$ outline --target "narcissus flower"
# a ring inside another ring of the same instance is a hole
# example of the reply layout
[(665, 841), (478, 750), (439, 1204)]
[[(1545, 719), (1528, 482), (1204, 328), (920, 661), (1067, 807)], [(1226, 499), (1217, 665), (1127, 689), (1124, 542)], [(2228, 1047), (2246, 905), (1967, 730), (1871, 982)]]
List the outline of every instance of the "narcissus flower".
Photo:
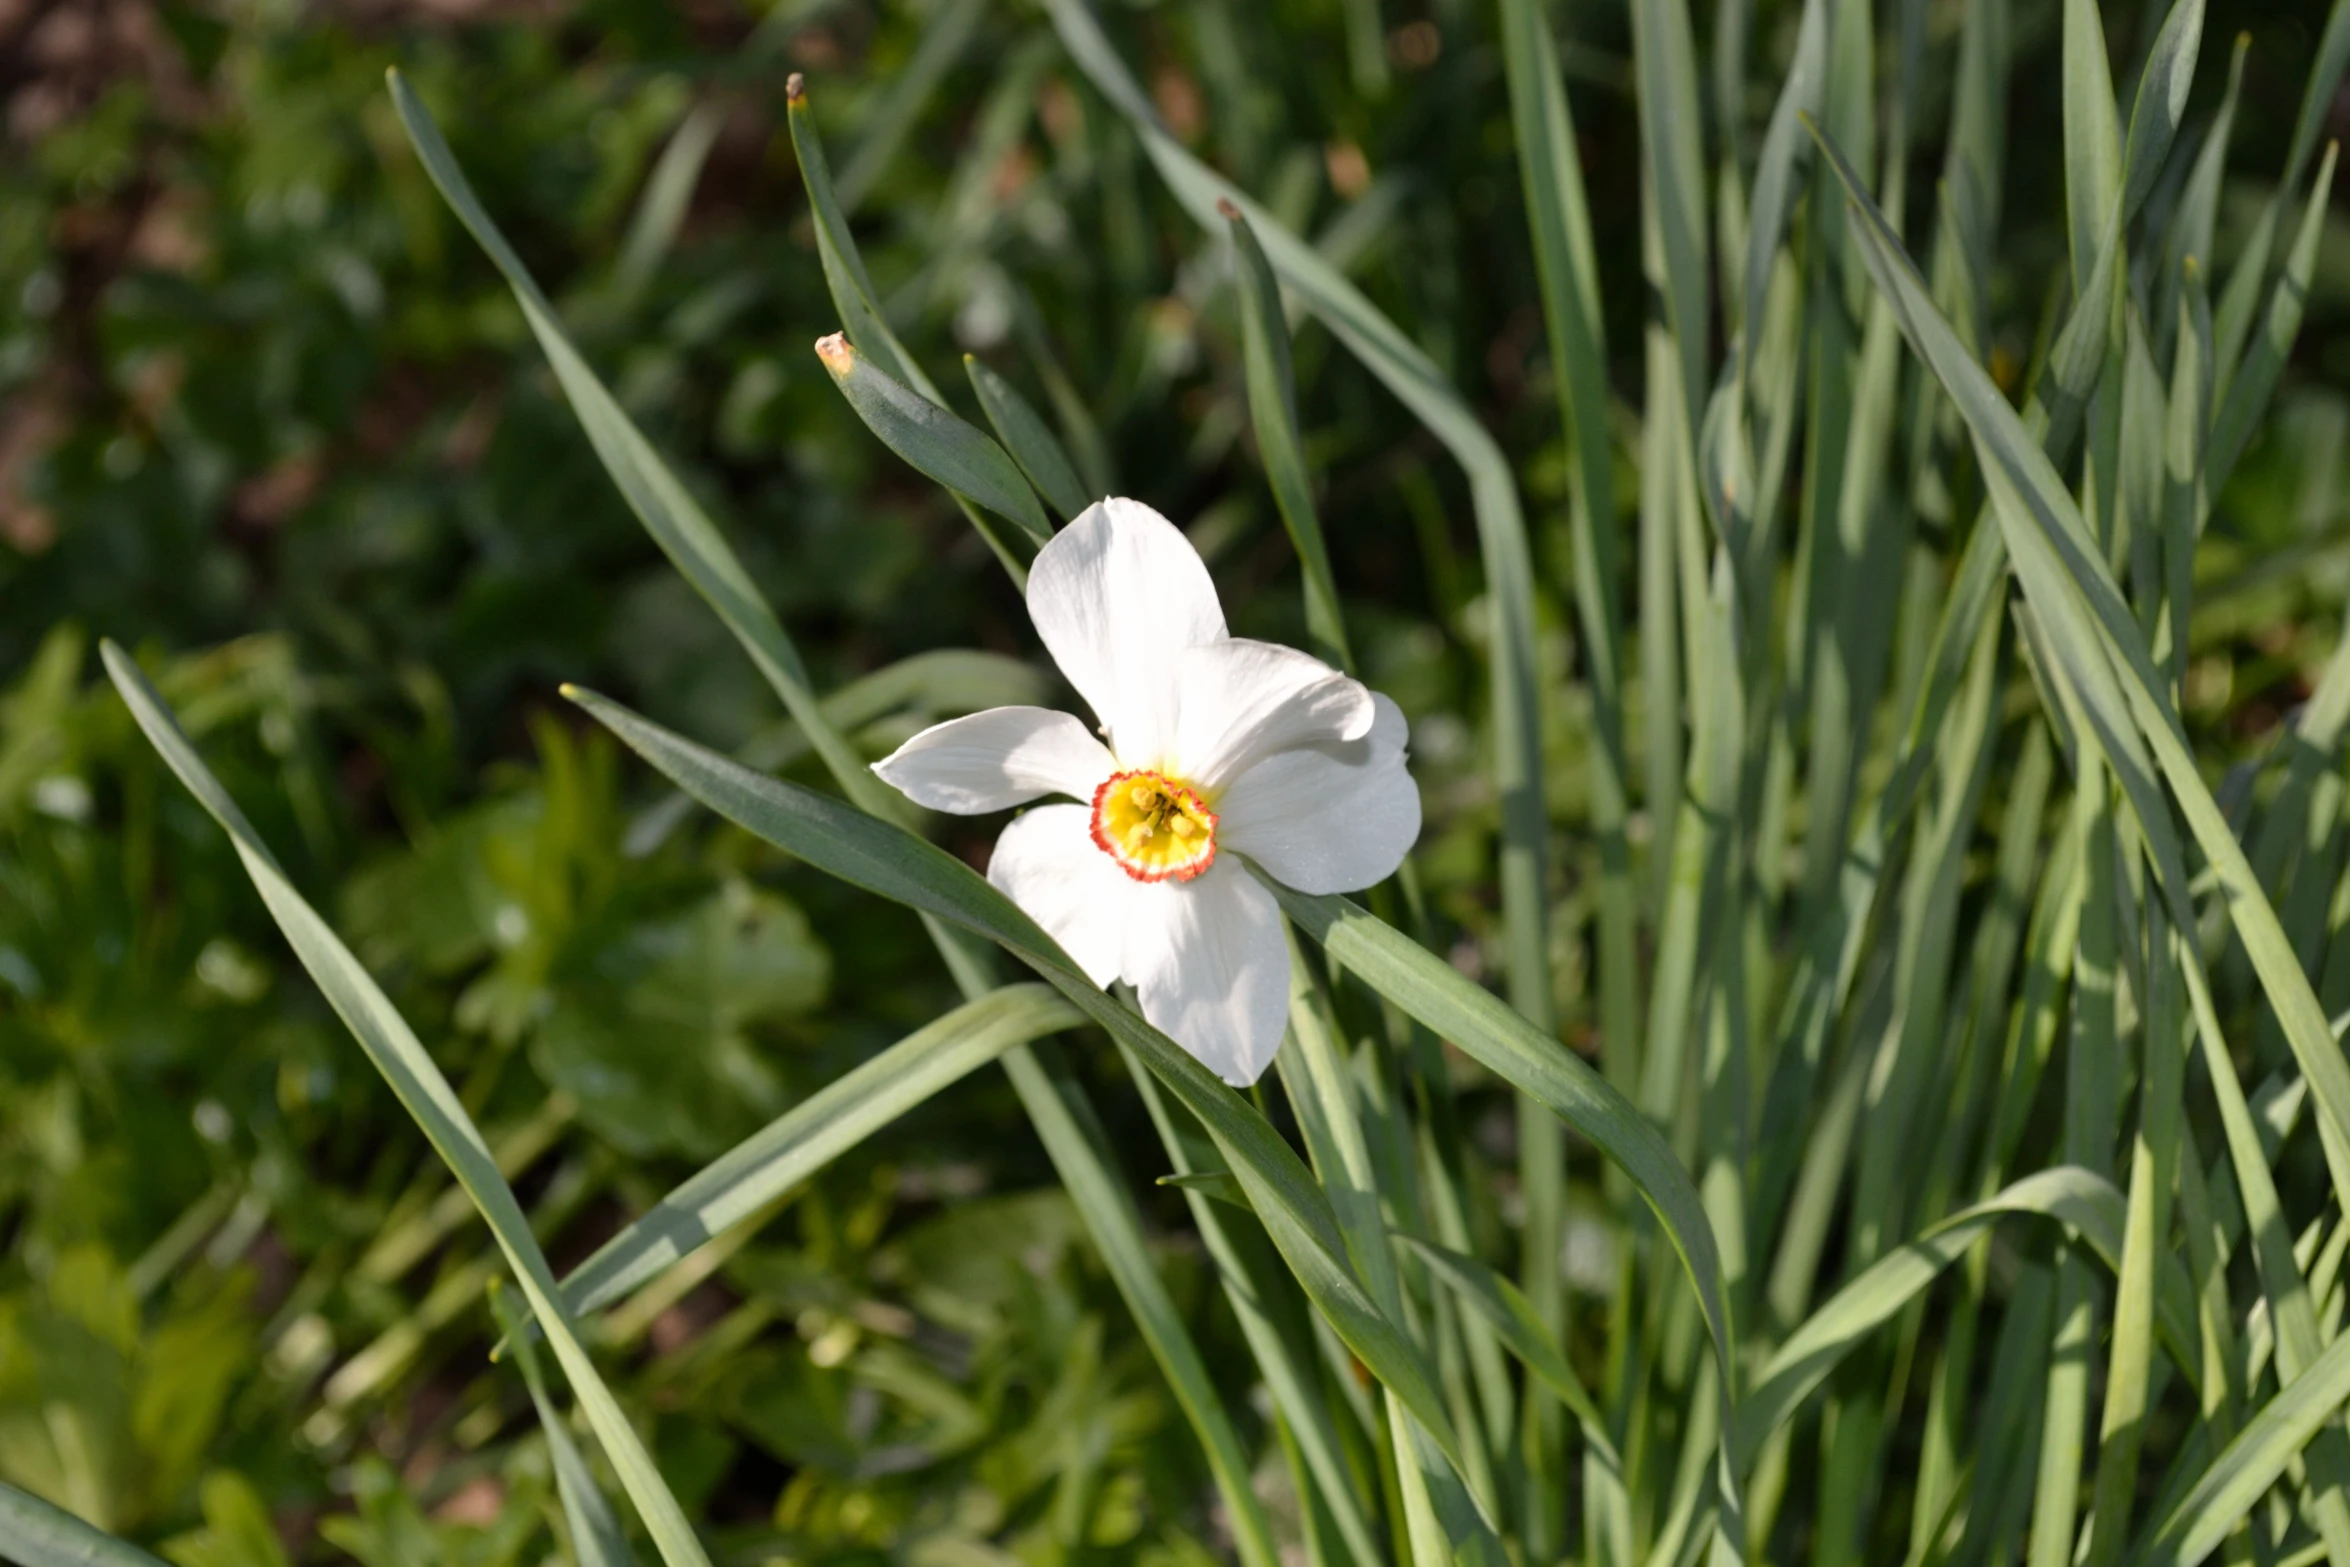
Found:
[(1036, 707), (995, 708), (922, 731), (874, 770), (922, 806), (962, 814), (992, 813), (1053, 794), (1072, 800), (1026, 810), (998, 838), (987, 876), (1055, 938), (1096, 983), (1131, 982), (1148, 1019), (1231, 1084), (1252, 1084), (1272, 1060), (1285, 1030), (1290, 954), (1276, 900), (1235, 858), (1302, 892), (1358, 891), (1394, 872), (1422, 823), (1418, 792), (1405, 767), (1406, 723), (1395, 703), (1308, 655), (1284, 646), (1231, 637), (1204, 563), (1172, 523), (1139, 502), (1113, 498), (1094, 504), (1041, 550), (1030, 573), (1026, 604), (1048, 652), (1100, 721), (1099, 738), (1073, 715)]

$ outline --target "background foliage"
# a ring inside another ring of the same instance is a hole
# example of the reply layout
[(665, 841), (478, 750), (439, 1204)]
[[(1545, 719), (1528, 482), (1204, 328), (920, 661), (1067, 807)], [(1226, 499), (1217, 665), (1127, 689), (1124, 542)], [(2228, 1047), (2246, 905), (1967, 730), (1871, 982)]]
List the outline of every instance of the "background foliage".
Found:
[[(1250, 438), (1229, 246), (1181, 217), (1125, 127), (1028, 7), (979, 1), (346, 5), (25, 2), (0, 16), (0, 1092), (0, 1476), (189, 1565), (540, 1561), (560, 1537), (550, 1453), (482, 1302), (497, 1257), (427, 1146), (288, 956), (225, 840), (162, 769), (95, 668), (98, 635), (137, 648), (257, 827), (433, 1045), (561, 1267), (730, 1144), (956, 1000), (916, 922), (740, 834), (702, 831), (553, 695), (559, 679), (596, 685), (679, 730), (819, 779), (752, 668), (647, 539), (597, 465), (507, 289), (427, 183), (382, 86), (400, 66), (591, 361), (724, 527), (861, 744), (877, 749), (939, 715), (1048, 694), (1016, 596), (952, 503), (868, 436), (808, 348), (835, 320), (784, 118), (783, 73), (805, 71), (840, 193), (896, 328), (932, 367), (977, 352), (1052, 415), (1085, 478), (1186, 520), (1242, 633), (1308, 642), (1295, 565)], [(1188, 1563), (1230, 1552), (1199, 1448), (1005, 1084), (981, 1073), (858, 1149), (605, 1323), (606, 1357), (669, 1482), (726, 1559)], [(1542, 670), (1571, 668), (1569, 478), (1492, 9), (1460, 0), (1204, 0), (1109, 12), (1172, 132), (1314, 243), (1427, 351), (1509, 453), (1529, 502)], [(1503, 969), (1483, 667), (1493, 636), (1465, 485), (1434, 439), (1311, 324), (1296, 341), (1301, 418), (1360, 672), (1408, 711), (1431, 826), (1417, 859), (1435, 930), (1459, 970)], [(2350, 573), (2350, 246), (2336, 204), (2287, 378), (2204, 543), (2183, 714), (2210, 777), (2269, 751), (2334, 647)], [(2017, 0), (2003, 219), (1986, 302), (1991, 367), (2011, 389), (2038, 354), (2066, 247), (2058, 5)], [(1640, 136), (1623, 8), (1579, 3), (1557, 12), (1618, 388), (1641, 386)], [(2281, 167), (2323, 7), (2213, 4), (2190, 120), (2217, 103), (2227, 39), (2249, 38), (2214, 263), (2224, 271)], [(1227, 1400), (1262, 1435), (1249, 1358), (1138, 1101), (1113, 1051), (1083, 1034), (1068, 1052), (1144, 1200), (1161, 1269)], [(1508, 1091), (1468, 1077), (1461, 1098), (1477, 1249), (1509, 1258), (1523, 1212)], [(1551, 995), (1569, 1044), (1593, 1050), (1592, 879), (1573, 851), (1553, 875)], [(1580, 686), (1545, 726), (1549, 815), (1570, 847), (1588, 836)], [(1753, 139), (1796, 47), (1796, 5), (1753, 7), (1753, 73), (1722, 100)], [(1926, 6), (1917, 183), (1938, 162), (1964, 5)], [(1617, 1285), (1592, 1223), (1570, 1224), (1563, 1263), (1571, 1319), (1598, 1345)], [(1638, 403), (1608, 414), (1619, 510), (1642, 502)], [(2106, 7), (2117, 74), (2149, 47), (2161, 7)], [(1890, 1504), (1843, 1546), (1873, 1561), (1908, 1544)], [(1578, 1151), (1569, 1217), (1599, 1204), (1599, 1167)], [(2305, 1137), (2279, 1181), (2324, 1190)], [(2035, 1150), (2059, 1140), (2053, 1087), (2028, 1132)], [(987, 833), (950, 824), (947, 844), (983, 864)], [(1992, 876), (1989, 826), (1970, 864), (1977, 895)]]

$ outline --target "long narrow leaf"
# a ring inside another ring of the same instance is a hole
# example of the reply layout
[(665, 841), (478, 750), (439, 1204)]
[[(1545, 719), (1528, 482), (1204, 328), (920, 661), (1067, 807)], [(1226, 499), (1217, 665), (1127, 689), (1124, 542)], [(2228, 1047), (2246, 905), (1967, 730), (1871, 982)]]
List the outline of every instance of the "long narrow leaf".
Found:
[(229, 835), (240, 859), (300, 961), (485, 1218), (610, 1460), (669, 1567), (709, 1567), (707, 1556), (629, 1419), (592, 1363), (562, 1305), (559, 1287), (519, 1204), (480, 1133), (438, 1067), (374, 980), (295, 888), (201, 759), (138, 666), (109, 641), (101, 648), (109, 674), (149, 740), (180, 780)]
[(672, 562), (731, 630), (852, 798), (867, 810), (901, 814), (905, 808), (864, 767), (822, 715), (798, 652), (713, 522), (615, 401), (571, 343), (548, 301), (478, 199), (433, 120), (397, 69), (386, 75), (402, 124), (437, 189), (505, 278), (599, 457), (633, 511)]
[(1086, 489), (1065, 451), (1040, 416), (1010, 383), (974, 355), (965, 355), (966, 371), (983, 411), (1006, 450), (1035, 489), (1066, 520), (1073, 520), (1088, 504)]
[(21, 1489), (0, 1480), (0, 1555), (22, 1567), (168, 1567), (158, 1558), (87, 1523), (75, 1515)]
[(1049, 540), (1053, 532), (1025, 475), (997, 442), (935, 402), (920, 396), (856, 351), (844, 334), (836, 333), (817, 342), (816, 352), (844, 396), (870, 430), (905, 461), (952, 492), (1015, 523), (1038, 545)]
[(796, 786), (764, 777), (670, 733), (594, 693), (567, 686), (565, 693), (667, 776), (721, 816), (853, 884), (995, 942), (1053, 984), (1082, 1012), (1127, 1045), (1208, 1131), (1294, 1273), (1346, 1344), (1426, 1425), (1457, 1470), (1460, 1449), (1426, 1370), (1404, 1332), (1378, 1309), (1352, 1271), (1331, 1205), (1296, 1155), (1264, 1118), (1180, 1047), (1096, 988), (1034, 921), (961, 861), (903, 829)]
[(633, 1556), (614, 1516), (551, 1396), (530, 1337), (523, 1330), (523, 1322), (493, 1278), (489, 1294), (506, 1342), (512, 1345), (547, 1443), (577, 1567), (633, 1567)]
[(746, 1218), (890, 1122), (1013, 1047), (1080, 1024), (1082, 1018), (1044, 985), (1022, 984), (995, 989), (936, 1020), (818, 1091), (691, 1177), (608, 1241), (564, 1280), (564, 1299), (575, 1313), (585, 1315), (627, 1293)]

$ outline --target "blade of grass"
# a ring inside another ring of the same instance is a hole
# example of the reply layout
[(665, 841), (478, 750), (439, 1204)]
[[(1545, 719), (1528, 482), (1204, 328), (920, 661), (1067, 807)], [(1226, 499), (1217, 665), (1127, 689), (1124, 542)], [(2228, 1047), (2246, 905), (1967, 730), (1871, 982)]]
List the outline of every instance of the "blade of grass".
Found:
[(1819, 114), (1825, 85), (1828, 21), (1824, 0), (1805, 0), (1799, 22), (1793, 61), (1775, 102), (1757, 164), (1751, 197), (1748, 244), (1744, 267), (1744, 305), (1742, 317), (1749, 340), (1743, 350), (1742, 379), (1751, 382), (1755, 335), (1762, 320), (1771, 274), (1787, 230), (1809, 151), (1809, 139), (1802, 131), (1801, 116)]
[(1698, 95), (1693, 36), (1684, 0), (1631, 0), (1634, 64), (1643, 161), (1643, 204), (1653, 215), (1661, 250), (1664, 317), (1675, 343), (1686, 430), (1693, 436), (1703, 423), (1703, 396), (1710, 385), (1708, 249), (1702, 140), (1703, 115)]
[[(1158, 1280), (1132, 1197), (1125, 1183), (1113, 1177), (1109, 1143), (1077, 1081), (1068, 1071), (1048, 1069), (1035, 1052), (1023, 1050), (1006, 1056), (1005, 1063), (1040, 1138), (1056, 1166), (1146, 1339), (1184, 1357), (1168, 1367), (1168, 1383), (1201, 1437), (1222, 1491), (1244, 1484), (1252, 1467), (1215, 1395), (1205, 1368), (1174, 1304), (1163, 1288), (1128, 1289), (1128, 1280)], [(1276, 1559), (1268, 1523), (1261, 1512), (1236, 1522), (1243, 1558), (1267, 1567)]]
[(438, 191), (504, 277), (604, 466), (633, 511), (670, 560), (727, 625), (851, 798), (867, 811), (904, 816), (907, 809), (865, 767), (830, 725), (824, 723), (798, 652), (715, 525), (621, 409), (573, 346), (545, 296), (476, 197), (434, 121), (396, 68), (386, 78), (403, 126)]
[(2350, 0), (2334, 0), (2313, 59), (2311, 71), (2296, 117), (2294, 133), (2279, 188), (2282, 194), (2295, 191), (2318, 146), (2318, 140), (2335, 100), (2335, 92), (2346, 68), (2350, 68)]
[(2267, 407), (2299, 331), (2313, 275), (2335, 164), (2335, 147), (2330, 143), (2289, 253), (2286, 268), (2275, 285), (2259, 334), (2249, 345), (2228, 386), (2214, 418), (2204, 456), (2203, 482), (2206, 496), (2216, 496), (2226, 484)]
[[(1329, 1196), (1350, 1256), (1378, 1308), (1398, 1324), (1410, 1324), (1389, 1235), (1389, 1222), (1351, 1081), (1338, 1058), (1332, 1024), (1303, 955), (1293, 948), (1291, 963), (1291, 1028), (1277, 1064), (1321, 1183)], [(1499, 1565), (1505, 1560), (1499, 1539), (1478, 1517), (1466, 1483), (1472, 1474), (1479, 1489), (1493, 1495), (1491, 1468), (1481, 1448), (1463, 1448), (1469, 1467), (1456, 1477), (1433, 1450), (1431, 1439), (1391, 1389), (1386, 1390), (1387, 1420), (1404, 1495), (1414, 1557)]]
[[(2284, 1219), (2266, 1151), (2244, 1096), (2205, 982), (2183, 932), (2173, 932), (2173, 948), (2220, 1115), (2257, 1274), (2275, 1336), (2274, 1348), (2280, 1384), (2289, 1385), (2319, 1360), (2323, 1347), (2314, 1307)], [(2307, 1463), (2316, 1517), (2334, 1567), (2350, 1559), (2350, 1439), (2336, 1426), (2318, 1436)]]
[(2207, 1559), (2240, 1524), (2310, 1443), (2335, 1420), (2350, 1397), (2350, 1336), (2342, 1336), (2266, 1404), (2220, 1454), (2170, 1513), (2156, 1522), (2144, 1544), (2129, 1557), (2134, 1567), (2193, 1567)]
[(2176, 924), (2196, 928), (2167, 812), (2140, 773), (2145, 766), (2135, 733), (2142, 733), (2221, 889), (2223, 901), (2318, 1102), (2336, 1195), (2350, 1199), (2350, 1074), (2310, 983), (2222, 810), (2198, 771), (2138, 629), (2061, 480), (2028, 432), (1935, 310), (1914, 270), (1831, 142), (1826, 149), (1851, 197), (1873, 277), (1899, 304), (1904, 332), (1952, 394), (1973, 431), (2018, 579), (2055, 636), (2072, 649), (2084, 710), (2130, 789), (2133, 811), (2162, 872), (2161, 886)]
[(558, 1285), (525, 1216), (473, 1121), (424, 1047), (371, 977), (295, 888), (205, 765), (141, 670), (109, 641), (101, 647), (109, 675), (155, 750), (230, 838), (248, 874), (307, 971), (454, 1175), (479, 1207), (614, 1468), (669, 1567), (709, 1567), (709, 1559), (634, 1428), (594, 1366), (562, 1304)]
[(2205, 0), (2176, 0), (2157, 34), (2138, 83), (2127, 133), (2126, 182), (2121, 198), (2124, 223), (2135, 217), (2154, 188), (2183, 117), (2199, 53), (2205, 14)]
[(2158, 292), (2150, 320), (2155, 331), (2158, 361), (2171, 357), (2184, 271), (2190, 257), (2208, 269), (2214, 256), (2213, 242), (2219, 196), (2250, 43), (2249, 34), (2238, 34), (2231, 54), (2227, 85), (2221, 102), (2208, 127), (2170, 223), (2157, 282)]
[(1307, 629), (1318, 653), (1337, 668), (1352, 669), (1353, 663), (1297, 426), (1289, 333), (1276, 278), (1247, 220), (1237, 207), (1226, 204), (1223, 210), (1234, 247), (1248, 402), (1252, 425), (1269, 484), (1303, 571)]
[[(1970, 1249), (1978, 1237), (1999, 1218), (2010, 1214), (2050, 1218), (2078, 1232), (2108, 1268), (2118, 1265), (2125, 1240), (2126, 1201), (2103, 1176), (2076, 1167), (2059, 1166), (2019, 1180), (1992, 1197), (1941, 1220), (1858, 1274), (1815, 1312), (1771, 1354), (1739, 1408), (1736, 1451), (1749, 1458), (1860, 1341), (1902, 1311), (1915, 1296)], [(2159, 1299), (2161, 1327), (2170, 1353), (2192, 1360), (2195, 1332), (2187, 1282), (2182, 1272), (2166, 1271)]]
[[(1621, 604), (1621, 544), (1613, 488), (1605, 341), (1593, 240), (1575, 130), (1548, 24), (1534, 0), (1501, 0), (1503, 44), (1522, 183), (1567, 447), (1573, 592), (1585, 679), (1591, 697), (1593, 741), (1587, 756), (1591, 820), (1601, 862), (1597, 914), (1601, 1051), (1618, 1086), (1630, 1083), (1638, 1028), (1638, 907), (1631, 876), (1622, 657), (1626, 639)], [(1546, 1321), (1559, 1321), (1546, 1272), (1528, 1276)]]
[(612, 289), (623, 311), (639, 300), (674, 242), (690, 207), (696, 185), (724, 122), (723, 110), (714, 103), (696, 104), (678, 124), (649, 175), (613, 268)]
[[(1007, 656), (973, 650), (941, 649), (918, 653), (854, 679), (821, 698), (818, 707), (826, 722), (845, 737), (903, 708), (932, 720), (1000, 706), (1038, 705), (1050, 695), (1048, 682), (1035, 666)], [(807, 733), (787, 718), (751, 739), (735, 753), (737, 760), (765, 771), (783, 772), (804, 759), (814, 748)], [(647, 856), (660, 846), (694, 807), (690, 798), (672, 791), (633, 817), (622, 842), (625, 854)]]
[(2084, 286), (2090, 269), (2101, 261), (2100, 238), (2105, 217), (2123, 198), (2123, 144), (2102, 21), (2096, 0), (2064, 0), (2062, 58), (2063, 151), (2069, 251), (2076, 288)]
[(524, 1330), (522, 1320), (494, 1277), (487, 1291), (506, 1343), (512, 1345), (549, 1449), (576, 1567), (632, 1567), (634, 1558), (614, 1516), (551, 1397), (529, 1335)]
[(1473, 1258), (1417, 1237), (1404, 1234), (1401, 1238), (1460, 1301), (1493, 1327), (1507, 1349), (1576, 1418), (1605, 1471), (1620, 1478), (1623, 1465), (1604, 1417), (1528, 1297), (1505, 1275)]
[(2130, 1158), (2130, 1175), (2094, 1488), (2090, 1567), (2120, 1561), (2138, 1489), (2138, 1462), (2151, 1409), (2157, 1262), (2168, 1253), (2185, 1058), (2181, 986), (2160, 902), (2144, 909), (2147, 968), (2151, 982), (2144, 1016), (2139, 1125)]
[[(1503, 47), (1521, 175), (1567, 449), (1573, 596), (1592, 717), (1586, 756), (1591, 822), (1599, 857), (1597, 936), (1601, 1049), (1610, 1069), (1623, 1084), (1634, 1081), (1638, 1020), (1638, 906), (1631, 873), (1621, 659), (1625, 639), (1619, 602), (1619, 552), (1606, 417), (1609, 401), (1596, 264), (1574, 127), (1547, 21), (1532, 0), (1501, 0)], [(1563, 1283), (1554, 1259), (1564, 1219), (1564, 1154), (1553, 1117), (1522, 1101), (1519, 1134), (1526, 1172), (1525, 1274), (1538, 1320), (1561, 1332), (1566, 1322)], [(1538, 1404), (1525, 1435), (1531, 1486), (1526, 1545), (1535, 1556), (1557, 1555), (1564, 1523), (1550, 1486), (1540, 1483), (1563, 1436), (1555, 1413)]]
[[(1592, 1142), (1629, 1177), (1654, 1211), (1689, 1278), (1725, 1376), (1719, 1385), (1725, 1431), (1734, 1428), (1733, 1394), (1728, 1384), (1734, 1343), (1713, 1229), (1687, 1172), (1645, 1116), (1589, 1067), (1449, 965), (1344, 898), (1303, 894), (1267, 881), (1291, 920), (1351, 974), (1539, 1103)], [(1724, 1447), (1723, 1526), (1733, 1548), (1743, 1545), (1736, 1483)]]
[(862, 138), (850, 153), (837, 183), (842, 212), (854, 213), (913, 128), (928, 100), (970, 45), (988, 11), (986, 0), (945, 0), (926, 15), (912, 55), (892, 76), (886, 89), (865, 118)]
[(1179, 1186), (1273, 1402), (1289, 1432), (1308, 1480), (1351, 1559), (1362, 1567), (1373, 1567), (1380, 1559), (1371, 1524), (1363, 1510), (1328, 1400), (1313, 1364), (1310, 1332), (1301, 1344), (1299, 1327), (1277, 1317), (1276, 1282), (1242, 1247), (1240, 1235), (1218, 1210), (1219, 1205), (1254, 1215), (1239, 1181), (1227, 1172), (1196, 1170), (1186, 1142), (1155, 1081), (1140, 1059), (1122, 1046), (1121, 1054), (1177, 1172), (1160, 1183)]

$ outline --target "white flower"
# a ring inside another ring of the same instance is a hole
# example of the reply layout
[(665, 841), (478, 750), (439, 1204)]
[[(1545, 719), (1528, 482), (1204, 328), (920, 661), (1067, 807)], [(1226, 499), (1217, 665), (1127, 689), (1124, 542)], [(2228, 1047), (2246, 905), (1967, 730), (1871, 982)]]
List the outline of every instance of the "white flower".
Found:
[(1275, 899), (1232, 856), (1244, 855), (1277, 881), (1312, 894), (1360, 890), (1392, 874), (1420, 831), (1421, 801), (1405, 766), (1406, 721), (1394, 703), (1304, 652), (1230, 636), (1206, 566), (1175, 526), (1140, 502), (1111, 498), (1095, 504), (1040, 550), (1028, 579), (1028, 612), (1061, 671), (1100, 719), (1100, 740), (1072, 715), (1035, 707), (998, 708), (928, 728), (874, 769), (921, 806), (965, 815), (998, 811), (1055, 793), (1083, 803), (1048, 803), (1018, 816), (999, 837), (987, 876), (1059, 942), (1097, 984), (1133, 983), (1148, 1019), (1231, 1084), (1252, 1084), (1271, 1062), (1285, 1030), (1290, 949)]

